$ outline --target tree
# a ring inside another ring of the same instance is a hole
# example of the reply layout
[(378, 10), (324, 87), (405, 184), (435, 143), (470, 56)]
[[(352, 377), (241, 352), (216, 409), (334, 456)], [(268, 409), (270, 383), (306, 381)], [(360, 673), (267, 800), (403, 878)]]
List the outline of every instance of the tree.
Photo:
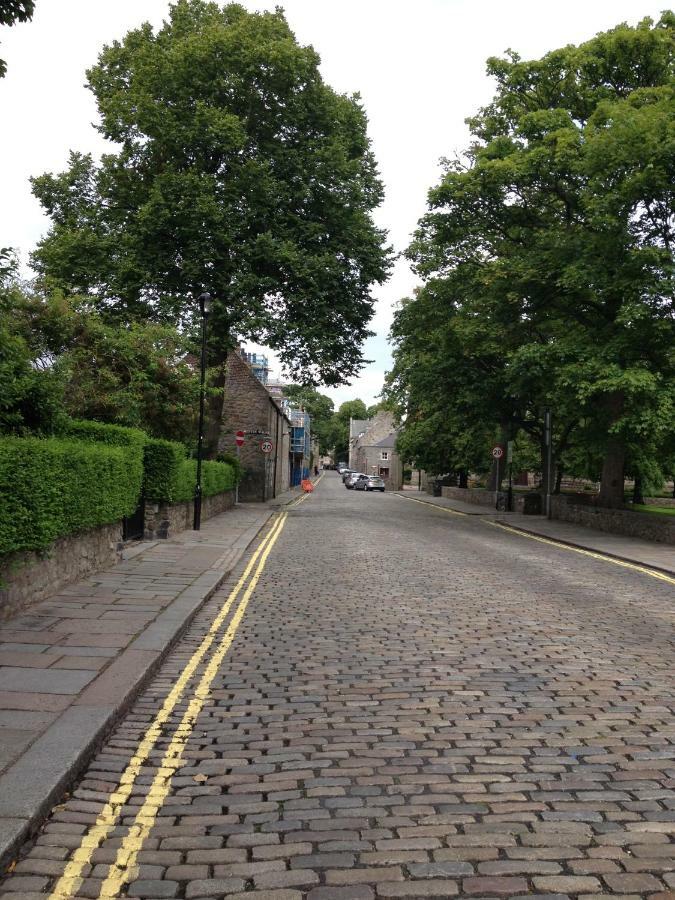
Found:
[[(25, 22), (31, 20), (33, 15), (35, 4), (34, 0), (3, 0), (0, 3), (0, 26), (3, 25), (11, 26), (17, 22)], [(0, 58), (0, 78), (5, 76), (7, 67), (5, 61)]]
[[(210, 320), (210, 365), (221, 367), (237, 335), (272, 347), (303, 382), (339, 384), (357, 372), (363, 361), (361, 348), (373, 310), (370, 286), (385, 279), (390, 262), (383, 232), (374, 226), (371, 215), (383, 196), (359, 98), (340, 95), (323, 83), (315, 50), (298, 45), (282, 13), (249, 13), (235, 3), (223, 7), (201, 0), (179, 0), (170, 7), (169, 20), (155, 33), (148, 23), (105, 48), (87, 77), (101, 116), (99, 131), (120, 148), (95, 165), (90, 156), (73, 153), (67, 172), (33, 179), (34, 192), (52, 220), (51, 231), (38, 247), (33, 262), (48, 284), (85, 296), (104, 316), (182, 322), (194, 320), (198, 294), (207, 289), (215, 298)], [(211, 416), (217, 428), (217, 406)]]
[[(609, 506), (622, 505), (624, 468), (631, 448), (655, 431), (657, 445), (673, 435), (672, 419), (663, 418), (674, 377), (673, 262), (673, 185), (675, 181), (673, 77), (675, 15), (666, 12), (656, 25), (647, 18), (636, 27), (620, 26), (578, 47), (566, 47), (525, 63), (516, 55), (489, 61), (488, 70), (498, 81), (494, 101), (470, 121), (474, 139), (465, 159), (447, 163), (443, 181), (429, 193), (430, 211), (422, 220), (408, 254), (424, 279), (454, 282), (452, 322), (504, 335), (501, 379), (490, 368), (477, 371), (476, 387), (496, 388), (500, 409), (493, 409), (493, 424), (541, 432), (541, 409), (552, 404), (561, 418), (560, 441), (581, 440), (603, 456), (601, 502)], [(479, 396), (474, 416), (485, 415), (484, 401)]]
[(70, 416), (141, 428), (154, 436), (192, 443), (196, 432), (196, 413), (199, 401), (199, 374), (190, 351), (195, 347), (188, 334), (180, 334), (171, 326), (152, 322), (112, 323), (74, 298), (67, 298), (57, 294), (48, 298), (36, 296), (24, 300), (21, 317), (26, 342), (30, 344), (33, 359), (42, 360), (44, 365), (63, 386), (63, 409)]
[(15, 256), (9, 248), (0, 248), (0, 433), (51, 433), (63, 415), (63, 384), (53, 371), (41, 367), (21, 326), (21, 318), (16, 315), (23, 307), (26, 298), (17, 277), (17, 265)]
[(346, 461), (349, 454), (349, 437), (350, 419), (358, 419), (363, 420), (367, 419), (367, 409), (364, 402), (359, 399), (346, 401), (341, 404), (336, 413), (334, 418), (333, 433), (334, 451), (336, 461)]

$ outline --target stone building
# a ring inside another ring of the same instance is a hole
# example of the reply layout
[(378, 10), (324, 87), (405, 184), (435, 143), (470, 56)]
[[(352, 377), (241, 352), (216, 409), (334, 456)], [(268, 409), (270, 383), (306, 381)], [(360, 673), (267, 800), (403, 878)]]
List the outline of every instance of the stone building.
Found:
[[(386, 488), (390, 490), (401, 490), (403, 483), (403, 468), (401, 459), (395, 448), (396, 434), (391, 413), (382, 410), (368, 421), (350, 420), (350, 468), (369, 474), (376, 474), (383, 478)], [(352, 438), (351, 423), (355, 423), (358, 433)]]
[[(291, 484), (292, 464), (291, 448), (292, 426), (291, 420), (261, 382), (240, 352), (232, 351), (228, 354), (221, 432), (218, 447), (219, 451), (237, 453), (235, 437), (237, 431), (245, 431), (245, 442), (239, 451), (244, 473), (239, 489), (239, 499), (243, 501), (266, 501), (288, 490)], [(264, 453), (262, 448), (268, 446), (267, 442), (272, 442), (272, 452)]]

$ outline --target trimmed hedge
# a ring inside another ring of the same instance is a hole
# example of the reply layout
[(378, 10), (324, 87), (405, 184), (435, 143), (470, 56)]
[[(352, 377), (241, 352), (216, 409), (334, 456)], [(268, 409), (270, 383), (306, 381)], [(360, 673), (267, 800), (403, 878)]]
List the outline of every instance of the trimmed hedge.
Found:
[[(144, 487), (145, 499), (155, 502), (177, 503), (192, 500), (194, 496), (196, 477), (196, 460), (186, 458), (184, 446), (178, 443), (159, 439), (149, 439), (145, 444), (144, 465), (145, 470)], [(234, 468), (226, 463), (211, 461), (202, 461), (202, 496), (210, 496), (234, 489), (236, 482)]]
[(125, 511), (122, 515), (131, 515), (135, 510), (140, 499), (143, 481), (144, 447), (148, 437), (142, 430), (97, 422), (90, 420), (69, 420), (61, 430), (63, 437), (70, 440), (101, 444), (118, 448), (123, 452), (126, 463), (124, 478), (120, 482), (118, 489), (125, 498)]
[(0, 437), (0, 554), (23, 550), (42, 550), (60, 536), (115, 522), (132, 513), (138, 502), (140, 479), (130, 478), (128, 448), (97, 443), (54, 438), (49, 439)]

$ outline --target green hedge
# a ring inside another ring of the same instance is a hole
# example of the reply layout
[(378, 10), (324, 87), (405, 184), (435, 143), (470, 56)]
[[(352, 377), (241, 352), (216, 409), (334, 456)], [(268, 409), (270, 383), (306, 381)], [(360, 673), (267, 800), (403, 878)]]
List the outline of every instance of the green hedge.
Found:
[(138, 502), (140, 481), (130, 469), (129, 447), (57, 438), (48, 439), (1, 437), (0, 445), (0, 554), (23, 550), (37, 550), (45, 548), (57, 537), (117, 521), (133, 512)]
[(125, 474), (117, 489), (125, 496), (125, 515), (131, 515), (137, 507), (140, 498), (144, 472), (144, 446), (148, 438), (142, 430), (87, 420), (69, 420), (61, 429), (62, 436), (69, 440), (100, 444), (119, 448), (124, 455), (126, 466)]
[[(145, 470), (144, 493), (146, 499), (155, 502), (182, 502), (190, 500), (194, 497), (196, 478), (196, 460), (186, 458), (184, 446), (178, 443), (159, 439), (149, 439), (145, 444), (144, 466)], [(205, 460), (202, 464), (202, 496), (210, 496), (234, 489), (236, 481), (233, 467), (226, 463)]]

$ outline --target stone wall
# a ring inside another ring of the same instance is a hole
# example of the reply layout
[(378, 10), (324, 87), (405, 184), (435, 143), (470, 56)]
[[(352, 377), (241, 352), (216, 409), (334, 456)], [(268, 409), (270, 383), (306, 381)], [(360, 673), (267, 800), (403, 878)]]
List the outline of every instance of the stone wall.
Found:
[(645, 497), (644, 500), (645, 505), (650, 505), (663, 507), (668, 508), (675, 508), (675, 498), (653, 497)]
[[(462, 488), (447, 486), (442, 486), (442, 496), (446, 498), (483, 506), (490, 506), (495, 508), (497, 499), (497, 492), (474, 488)], [(428, 489), (431, 490), (433, 480), (431, 480)]]
[[(160, 538), (165, 539), (187, 529), (193, 529), (194, 501), (190, 501), (174, 504), (157, 504), (145, 502), (144, 537), (147, 540)], [(233, 507), (235, 498), (234, 491), (227, 491), (220, 494), (202, 498), (201, 520), (204, 521)]]
[[(240, 354), (232, 350), (228, 355), (221, 434), (218, 446), (218, 450), (236, 453), (235, 433), (240, 430), (247, 432), (245, 443), (239, 450), (240, 459), (245, 471), (239, 487), (239, 499), (243, 501), (266, 501), (289, 489), (290, 483), (289, 451), (290, 447), (290, 422)], [(266, 456), (260, 449), (260, 442), (267, 437), (273, 441), (274, 452)]]
[(606, 532), (671, 544), (675, 544), (675, 518), (646, 512), (635, 512), (628, 510), (617, 510), (598, 507), (588, 502), (579, 502), (581, 498), (565, 495), (553, 495), (551, 499), (551, 518), (571, 522)]
[(122, 523), (109, 524), (78, 534), (69, 535), (58, 539), (44, 552), (24, 552), (9, 554), (0, 561), (0, 620), (5, 620), (73, 583), (120, 561), (122, 553)]

